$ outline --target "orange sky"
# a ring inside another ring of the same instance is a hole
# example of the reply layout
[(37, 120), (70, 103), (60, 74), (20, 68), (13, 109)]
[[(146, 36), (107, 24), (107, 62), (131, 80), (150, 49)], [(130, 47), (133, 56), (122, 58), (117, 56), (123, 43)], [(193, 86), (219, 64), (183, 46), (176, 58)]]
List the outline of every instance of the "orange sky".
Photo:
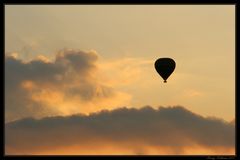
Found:
[[(229, 5), (50, 5), (5, 5), (5, 123), (28, 117), (39, 118), (58, 116), (70, 116), (74, 114), (89, 114), (106, 110), (114, 110), (122, 107), (140, 109), (146, 105), (156, 109), (160, 106), (181, 106), (206, 118), (221, 119), (228, 128), (229, 122), (235, 121), (235, 5)], [(154, 69), (154, 61), (161, 57), (172, 57), (176, 62), (176, 68), (166, 84)], [(226, 150), (224, 145), (215, 147), (212, 151), (207, 147), (192, 143), (190, 147), (185, 145), (179, 154), (194, 154), (199, 152), (208, 154), (233, 153), (233, 148)], [(124, 147), (119, 147), (110, 141), (105, 141), (107, 146), (98, 152), (103, 154), (106, 150), (111, 150), (114, 154), (118, 149), (122, 153), (131, 154), (136, 152), (134, 146), (132, 150), (125, 150)], [(143, 144), (139, 152), (143, 149), (145, 154), (158, 154), (159, 149), (155, 146)], [(80, 147), (72, 144), (67, 147), (60, 148), (55, 152), (60, 154), (60, 150), (66, 150)], [(177, 154), (170, 146), (170, 151), (165, 147), (162, 153)], [(47, 151), (36, 151), (47, 155)], [(81, 153), (87, 152), (87, 146)], [(55, 153), (54, 149), (48, 153)]]

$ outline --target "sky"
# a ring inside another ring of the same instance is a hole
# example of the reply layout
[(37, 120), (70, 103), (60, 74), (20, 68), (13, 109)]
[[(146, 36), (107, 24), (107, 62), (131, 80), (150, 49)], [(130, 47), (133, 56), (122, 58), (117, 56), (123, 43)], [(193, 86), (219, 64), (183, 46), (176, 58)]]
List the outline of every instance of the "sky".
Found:
[[(234, 154), (235, 88), (235, 5), (230, 5), (5, 5), (5, 124), (6, 142), (5, 146), (6, 154)], [(163, 83), (163, 79), (159, 76), (154, 67), (154, 62), (160, 57), (169, 57), (175, 60), (176, 64), (175, 70), (169, 78), (167, 83)], [(63, 140), (59, 142), (53, 135), (58, 135)], [(43, 129), (47, 130), (44, 136), (39, 133)], [(39, 139), (35, 145), (31, 143), (33, 139)], [(173, 141), (165, 142), (165, 138), (171, 138)], [(92, 152), (88, 148), (97, 148)], [(76, 135), (69, 138), (70, 133)]]

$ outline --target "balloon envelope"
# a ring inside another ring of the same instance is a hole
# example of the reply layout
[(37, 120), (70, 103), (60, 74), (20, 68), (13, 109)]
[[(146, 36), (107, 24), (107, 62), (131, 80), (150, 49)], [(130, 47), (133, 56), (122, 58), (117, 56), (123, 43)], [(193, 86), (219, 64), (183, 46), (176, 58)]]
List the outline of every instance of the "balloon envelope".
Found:
[(165, 80), (167, 80), (170, 75), (171, 75), (175, 68), (176, 64), (174, 60), (170, 58), (160, 58), (156, 60), (155, 64), (155, 68), (156, 70), (159, 74), (164, 80), (165, 84), (167, 81)]

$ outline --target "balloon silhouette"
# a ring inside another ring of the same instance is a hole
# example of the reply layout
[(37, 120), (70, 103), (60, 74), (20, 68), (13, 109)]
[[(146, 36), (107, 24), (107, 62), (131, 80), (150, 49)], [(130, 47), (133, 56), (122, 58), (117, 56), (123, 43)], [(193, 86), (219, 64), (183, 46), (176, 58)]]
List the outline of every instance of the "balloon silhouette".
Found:
[(174, 60), (170, 58), (160, 58), (156, 60), (155, 63), (155, 68), (156, 70), (163, 79), (164, 79), (164, 83), (168, 82), (166, 81), (168, 78), (173, 72), (175, 68), (176, 64)]

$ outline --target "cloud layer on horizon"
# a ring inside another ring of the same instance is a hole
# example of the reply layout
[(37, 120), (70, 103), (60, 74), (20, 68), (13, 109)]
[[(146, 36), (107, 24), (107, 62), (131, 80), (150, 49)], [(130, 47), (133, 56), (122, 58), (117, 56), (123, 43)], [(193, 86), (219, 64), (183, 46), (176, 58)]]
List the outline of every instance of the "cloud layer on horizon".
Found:
[(154, 110), (151, 106), (147, 106), (140, 109), (128, 108), (121, 108), (109, 111), (105, 110), (87, 115), (58, 116), (54, 117), (48, 117), (40, 119), (27, 118), (5, 124), (5, 148), (6, 154), (85, 154), (164, 154), (216, 154), (224, 155), (225, 154), (234, 154), (235, 140), (235, 128), (234, 124), (215, 118), (204, 117), (191, 112), (183, 107), (178, 106), (172, 107), (160, 107)]

